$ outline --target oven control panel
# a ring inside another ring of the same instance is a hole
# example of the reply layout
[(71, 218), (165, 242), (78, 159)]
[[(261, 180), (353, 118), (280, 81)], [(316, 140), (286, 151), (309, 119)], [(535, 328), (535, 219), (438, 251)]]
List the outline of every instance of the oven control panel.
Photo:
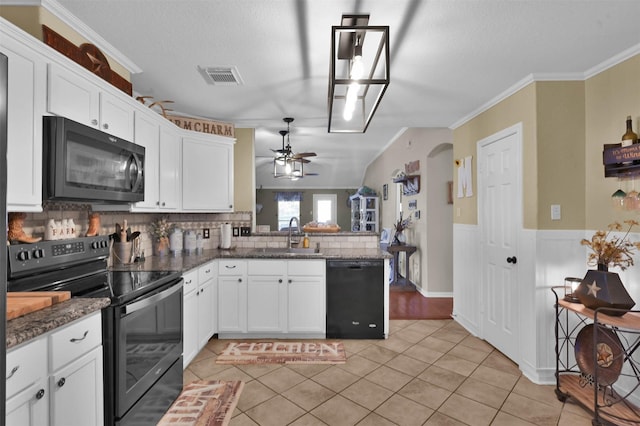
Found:
[(8, 278), (36, 272), (41, 269), (63, 268), (68, 265), (106, 258), (109, 256), (109, 242), (108, 235), (82, 238), (51, 241), (42, 241), (37, 243), (12, 245), (8, 246), (9, 274)]

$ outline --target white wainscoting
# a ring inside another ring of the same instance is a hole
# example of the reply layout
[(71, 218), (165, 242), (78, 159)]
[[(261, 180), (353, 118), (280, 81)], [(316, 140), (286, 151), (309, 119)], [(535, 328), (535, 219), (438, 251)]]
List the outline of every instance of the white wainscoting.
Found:
[(480, 261), (479, 250), (479, 229), (478, 225), (454, 224), (453, 231), (453, 318), (472, 334), (476, 336), (480, 336), (480, 288), (481, 282), (479, 276)]

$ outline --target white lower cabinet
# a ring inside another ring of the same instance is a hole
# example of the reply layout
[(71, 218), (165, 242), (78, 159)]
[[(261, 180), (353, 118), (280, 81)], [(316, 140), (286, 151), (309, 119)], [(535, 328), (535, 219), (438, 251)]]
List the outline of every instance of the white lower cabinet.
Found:
[(247, 310), (247, 332), (252, 333), (283, 333), (286, 329), (286, 294), (287, 290), (286, 271), (286, 260), (248, 260)]
[(277, 337), (324, 338), (326, 330), (325, 261), (313, 259), (288, 260), (282, 259), (247, 259), (246, 264), (246, 279), (240, 275), (224, 277), (220, 263), (219, 290), (219, 337), (224, 338), (245, 334), (254, 337)]
[(287, 309), (288, 333), (303, 334), (326, 334), (326, 266), (324, 260), (289, 260), (287, 264)]
[(184, 282), (183, 317), (183, 370), (187, 367), (212, 336), (217, 332), (217, 317), (216, 313), (217, 307), (217, 261), (212, 261), (195, 269), (189, 271), (183, 275)]
[(226, 333), (246, 333), (247, 329), (247, 282), (246, 261), (235, 259), (225, 259), (218, 262), (218, 331), (219, 335)]
[(7, 397), (6, 404), (7, 408), (6, 425), (71, 426), (78, 425), (87, 426), (103, 424), (103, 372), (101, 318), (101, 313), (97, 312), (11, 350), (7, 354)]

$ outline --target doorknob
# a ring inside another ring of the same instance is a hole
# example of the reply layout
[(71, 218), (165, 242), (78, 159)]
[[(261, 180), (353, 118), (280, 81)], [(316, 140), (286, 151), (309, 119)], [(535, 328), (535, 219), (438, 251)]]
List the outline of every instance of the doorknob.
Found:
[(517, 258), (514, 256), (510, 257), (509, 256), (506, 260), (508, 264), (509, 263), (516, 264), (517, 262)]

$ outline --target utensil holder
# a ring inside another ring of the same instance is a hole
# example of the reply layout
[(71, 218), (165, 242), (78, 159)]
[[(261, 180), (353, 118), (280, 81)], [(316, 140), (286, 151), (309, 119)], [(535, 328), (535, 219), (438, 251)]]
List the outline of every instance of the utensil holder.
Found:
[(132, 242), (114, 242), (112, 254), (113, 254), (113, 265), (123, 265), (131, 263), (132, 247), (133, 247)]

